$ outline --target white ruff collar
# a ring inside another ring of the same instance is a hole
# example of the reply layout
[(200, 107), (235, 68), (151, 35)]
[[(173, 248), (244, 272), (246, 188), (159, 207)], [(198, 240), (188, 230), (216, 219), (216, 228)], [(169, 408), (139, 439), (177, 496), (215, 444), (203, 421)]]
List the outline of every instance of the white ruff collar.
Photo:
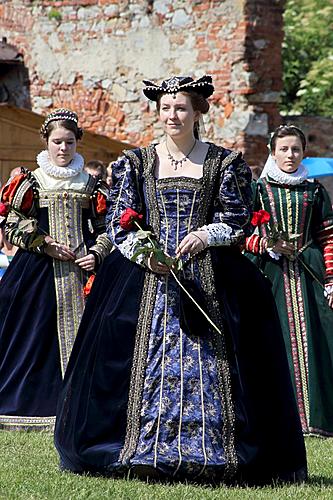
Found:
[(59, 178), (67, 178), (72, 177), (76, 175), (82, 171), (84, 165), (84, 161), (83, 157), (79, 154), (75, 153), (74, 157), (69, 164), (65, 167), (61, 167), (51, 164), (49, 158), (49, 154), (47, 150), (43, 150), (38, 154), (36, 158), (38, 166), (47, 174), (52, 177)]
[(264, 168), (260, 176), (261, 178), (268, 177), (281, 184), (294, 185), (298, 185), (307, 180), (308, 171), (304, 165), (300, 164), (299, 168), (294, 172), (290, 174), (281, 170), (277, 165), (275, 161), (270, 154), (265, 164)]

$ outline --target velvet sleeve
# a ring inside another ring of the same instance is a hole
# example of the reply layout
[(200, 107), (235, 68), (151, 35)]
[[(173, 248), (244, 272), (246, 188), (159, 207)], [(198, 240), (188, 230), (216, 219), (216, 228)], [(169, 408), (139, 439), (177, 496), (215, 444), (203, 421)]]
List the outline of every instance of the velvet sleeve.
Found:
[[(130, 208), (140, 214), (142, 213), (143, 205), (141, 193), (142, 177), (137, 168), (130, 159), (124, 156), (114, 163), (112, 169), (112, 186), (110, 198), (110, 209), (106, 218), (107, 224), (107, 233), (114, 246), (118, 248), (123, 255), (129, 259), (131, 259), (135, 252), (135, 247), (137, 244), (136, 230), (131, 231), (125, 230), (120, 226), (120, 220), (121, 216), (126, 209)], [(143, 263), (143, 256), (139, 256), (136, 261), (139, 265)]]
[(212, 223), (201, 227), (208, 232), (208, 246), (215, 246), (239, 244), (244, 242), (246, 236), (251, 234), (253, 228), (250, 223), (252, 211), (253, 199), (252, 191), (251, 187), (252, 177), (250, 169), (245, 162), (240, 154), (230, 153), (232, 156), (232, 161), (221, 169), (221, 174), (219, 184), (218, 199), (216, 200)]
[[(24, 171), (10, 180), (4, 187), (1, 192), (1, 201), (10, 207), (5, 226), (5, 233), (9, 242), (14, 245), (26, 250), (38, 253), (43, 253), (44, 247), (44, 237), (39, 230), (36, 218), (36, 209), (35, 202), (36, 192), (34, 189), (34, 184), (30, 173)], [(22, 222), (27, 221), (29, 218), (31, 222), (29, 229), (28, 226), (22, 227)]]
[(326, 271), (325, 276), (325, 282), (328, 284), (333, 284), (333, 214), (331, 200), (325, 188), (318, 182), (317, 193), (317, 202), (315, 207), (314, 220), (314, 237), (322, 249)]

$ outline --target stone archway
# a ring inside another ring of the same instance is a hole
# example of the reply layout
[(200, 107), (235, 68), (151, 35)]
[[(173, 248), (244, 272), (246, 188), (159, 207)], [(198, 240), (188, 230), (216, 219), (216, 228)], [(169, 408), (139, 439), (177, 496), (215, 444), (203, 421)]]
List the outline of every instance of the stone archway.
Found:
[(0, 104), (12, 105), (21, 108), (31, 109), (29, 74), (27, 69), (24, 64), (22, 55), (18, 51), (16, 47), (7, 43), (7, 40), (4, 36), (0, 42)]

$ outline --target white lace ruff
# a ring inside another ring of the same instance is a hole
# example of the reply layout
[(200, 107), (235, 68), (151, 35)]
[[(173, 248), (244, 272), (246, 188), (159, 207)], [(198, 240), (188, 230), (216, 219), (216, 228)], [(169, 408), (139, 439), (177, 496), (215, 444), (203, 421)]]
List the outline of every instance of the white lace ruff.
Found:
[(83, 158), (79, 153), (75, 153), (74, 157), (71, 161), (67, 167), (61, 167), (51, 164), (49, 158), (49, 154), (47, 150), (43, 150), (38, 154), (36, 158), (38, 166), (47, 174), (52, 177), (59, 178), (67, 178), (75, 176), (83, 170), (84, 162)]
[(268, 176), (278, 183), (282, 184), (293, 185), (297, 185), (303, 182), (307, 179), (308, 172), (305, 166), (301, 164), (300, 165), (296, 172), (290, 174), (281, 170), (277, 165), (276, 162), (271, 155), (269, 155), (262, 172), (260, 177), (263, 178)]

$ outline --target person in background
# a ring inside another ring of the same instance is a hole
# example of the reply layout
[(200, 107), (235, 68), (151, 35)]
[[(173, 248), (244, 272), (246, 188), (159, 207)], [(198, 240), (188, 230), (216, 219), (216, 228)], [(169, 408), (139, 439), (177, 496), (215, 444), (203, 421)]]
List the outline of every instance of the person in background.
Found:
[[(5, 185), (1, 193), (1, 209), (8, 209), (5, 227), (6, 237), (10, 243), (20, 247), (0, 283), (0, 429), (53, 429), (58, 395), (84, 308), (84, 297), (83, 288), (90, 274), (95, 271), (111, 248), (110, 241), (104, 233), (108, 189), (102, 180), (91, 176), (83, 171), (84, 159), (76, 152), (77, 142), (82, 138), (82, 130), (78, 125), (78, 115), (69, 109), (58, 109), (47, 116), (41, 130), (41, 135), (47, 148), (37, 155), (37, 169), (32, 172), (24, 168)], [(94, 240), (88, 229), (87, 219), (92, 219), (98, 238)]]
[[(140, 476), (201, 481), (298, 481), (306, 478), (306, 461), (304, 443), (291, 384), (284, 344), (269, 282), (240, 252), (239, 245), (251, 231), (251, 174), (241, 154), (199, 139), (198, 126), (201, 115), (209, 110), (208, 98), (214, 91), (211, 77), (206, 75), (196, 81), (190, 77), (174, 77), (157, 84), (145, 81), (144, 95), (157, 103), (158, 118), (165, 131), (165, 139), (159, 143), (128, 151), (113, 166), (113, 183), (110, 210), (107, 217), (108, 233), (116, 248), (105, 261), (96, 278), (80, 327), (59, 400), (55, 433), (55, 440), (63, 470), (105, 474), (128, 473)], [(139, 232), (131, 218), (135, 216), (138, 224), (150, 229), (150, 234)], [(151, 244), (155, 236), (157, 248)]]
[(282, 125), (275, 130), (271, 137), (269, 146), (271, 153), (255, 188), (255, 211), (264, 210), (270, 214), (270, 220), (258, 226), (254, 234), (246, 240), (247, 256), (260, 267), (266, 276), (271, 280), (281, 322), (291, 375), (304, 434), (311, 434), (323, 436), (333, 436), (333, 240), (333, 213), (328, 193), (318, 181), (307, 181), (307, 171), (302, 162), (306, 146), (306, 139), (302, 130), (292, 125)]
[(93, 176), (94, 177), (99, 177), (105, 180), (106, 174), (106, 169), (104, 163), (98, 160), (93, 159), (93, 160), (88, 161), (84, 166), (84, 171)]

